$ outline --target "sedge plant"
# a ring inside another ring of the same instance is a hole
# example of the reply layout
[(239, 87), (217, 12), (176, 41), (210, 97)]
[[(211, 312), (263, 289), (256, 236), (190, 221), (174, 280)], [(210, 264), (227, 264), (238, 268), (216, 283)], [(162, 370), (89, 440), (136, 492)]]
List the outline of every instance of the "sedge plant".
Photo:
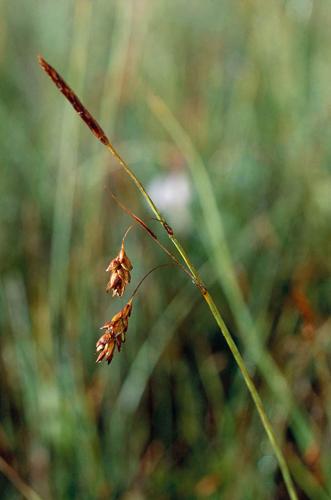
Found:
[[(290, 500), (297, 500), (297, 494), (284, 455), (278, 442), (260, 396), (236, 344), (225, 322), (219, 309), (196, 268), (172, 229), (163, 216), (151, 198), (140, 180), (116, 150), (99, 124), (81, 102), (75, 93), (52, 66), (47, 63), (43, 57), (39, 56), (39, 63), (41, 67), (52, 80), (99, 141), (105, 146), (137, 187), (156, 218), (162, 226), (171, 242), (176, 249), (182, 261), (181, 265), (176, 256), (160, 243), (157, 238), (144, 222), (125, 208), (130, 214), (149, 234), (178, 265), (183, 268), (199, 291), (206, 303), (237, 364), (252, 398), (279, 465)], [(106, 331), (97, 343), (98, 361), (105, 359), (110, 363), (116, 346), (120, 349), (128, 326), (128, 320), (132, 307), (132, 300), (131, 298), (124, 308), (107, 323), (102, 328)], [(110, 263), (108, 270), (113, 273), (113, 282), (108, 285), (115, 295), (121, 295), (130, 276), (130, 262), (122, 250), (116, 260)]]

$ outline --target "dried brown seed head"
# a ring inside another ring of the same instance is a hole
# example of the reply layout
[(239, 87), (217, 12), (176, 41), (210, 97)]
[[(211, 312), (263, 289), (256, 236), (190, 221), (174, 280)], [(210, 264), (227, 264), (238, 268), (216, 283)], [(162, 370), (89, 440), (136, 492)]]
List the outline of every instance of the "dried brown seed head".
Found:
[(110, 272), (110, 278), (107, 285), (106, 289), (107, 293), (112, 291), (113, 296), (122, 296), (128, 283), (131, 281), (131, 276), (130, 272), (133, 268), (130, 260), (125, 252), (124, 243), (123, 239), (121, 248), (119, 253), (109, 264), (105, 272)]
[(119, 352), (122, 345), (125, 341), (125, 337), (128, 327), (128, 320), (130, 316), (132, 308), (132, 298), (117, 314), (113, 316), (112, 320), (105, 323), (105, 324), (100, 328), (106, 332), (101, 336), (96, 345), (96, 349), (98, 354), (97, 362), (100, 362), (105, 359), (109, 364), (113, 357), (115, 346), (117, 346)]
[(100, 362), (105, 359), (108, 363), (109, 365), (111, 361), (112, 360), (115, 348), (116, 343), (113, 337), (110, 333), (105, 333), (98, 341), (96, 345), (96, 349), (98, 356), (96, 362)]

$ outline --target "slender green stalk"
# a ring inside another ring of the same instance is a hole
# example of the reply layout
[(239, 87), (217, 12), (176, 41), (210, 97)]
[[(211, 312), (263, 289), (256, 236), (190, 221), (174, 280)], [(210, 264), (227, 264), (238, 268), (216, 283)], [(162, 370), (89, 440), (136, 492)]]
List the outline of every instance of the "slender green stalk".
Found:
[(166, 228), (169, 227), (156, 206), (145, 189), (143, 185), (110, 143), (107, 147), (134, 182), (151, 208), (157, 218), (165, 228), (168, 235), (174, 245), (194, 278), (195, 282), (207, 304), (239, 368), (259, 414), (261, 421), (277, 459), (291, 500), (297, 500), (297, 496), (295, 490), (286, 461), (273, 432), (271, 423), (267, 416), (264, 406), (252, 379), (249, 374), (243, 359), (212, 297), (204, 285), (198, 272), (190, 260), (183, 247), (171, 231), (171, 235)]
[(193, 267), (190, 261), (181, 245), (173, 234), (171, 229), (169, 225), (168, 225), (141, 182), (109, 141), (106, 145), (107, 148), (126, 172), (136, 185), (139, 190), (155, 215), (157, 220), (162, 224), (171, 240), (181, 256), (191, 273), (196, 278), (197, 282), (202, 284), (201, 280), (198, 276), (197, 272)]
[[(203, 160), (194, 146), (191, 139), (164, 101), (150, 89), (148, 89), (148, 103), (153, 113), (177, 145), (185, 158), (195, 184), (205, 221), (205, 234), (204, 243), (210, 256), (214, 262), (216, 274), (223, 286), (223, 290), (237, 323), (243, 346), (275, 396), (283, 411), (289, 413), (290, 421), (290, 426), (300, 450), (304, 454), (309, 447), (313, 446), (317, 439), (309, 423), (309, 417), (303, 409), (298, 407), (294, 399), (288, 382), (266, 347), (264, 336), (255, 323), (245, 302), (236, 277), (230, 251), (225, 236), (222, 216), (218, 207), (212, 183)], [(146, 90), (146, 82), (143, 86)]]
[[(191, 262), (184, 249), (175, 236), (167, 231), (169, 237), (181, 256), (194, 278), (196, 284), (200, 290), (231, 352), (241, 372), (248, 389), (254, 402), (264, 428), (268, 437), (277, 459), (291, 500), (297, 500), (297, 496), (295, 490), (285, 458), (278, 444), (272, 428), (271, 422), (268, 418), (261, 399), (252, 379), (249, 374), (243, 359), (212, 297), (204, 285), (197, 270)], [(156, 206), (142, 184), (126, 163), (117, 152), (111, 144), (109, 149), (137, 186), (159, 221), (163, 224), (167, 224)]]
[(190, 260), (184, 249), (173, 233), (167, 230), (168, 225), (141, 182), (127, 164), (117, 152), (113, 146), (109, 143), (107, 147), (136, 185), (157, 218), (166, 230), (169, 237), (184, 261), (193, 277), (195, 282), (207, 304), (241, 372), (255, 405), (278, 462), (289, 496), (293, 500), (297, 500), (297, 496), (285, 458), (278, 444), (272, 428), (272, 424), (268, 418), (261, 399), (253, 381), (249, 374), (243, 359), (223, 319), (219, 310), (210, 294), (203, 283), (201, 277)]
[(66, 97), (82, 119), (98, 139), (112, 154), (136, 185), (153, 212), (164, 228), (183, 260), (191, 274), (196, 285), (207, 303), (212, 314), (221, 332), (224, 337), (235, 360), (240, 370), (256, 407), (263, 426), (276, 456), (289, 496), (291, 500), (297, 500), (297, 496), (295, 490), (285, 458), (276, 440), (271, 423), (268, 418), (261, 399), (239, 351), (230, 333), (225, 324), (221, 314), (215, 303), (202, 281), (201, 277), (190, 260), (183, 247), (174, 235), (172, 228), (169, 226), (152, 200), (141, 182), (113, 146), (104, 132), (96, 120), (83, 105), (76, 95), (54, 68), (52, 67), (40, 56), (39, 61), (42, 68), (50, 77), (59, 89)]
[(163, 264), (156, 266), (153, 268), (141, 279), (136, 287), (132, 293), (130, 298), (128, 302), (132, 301), (133, 297), (134, 298), (140, 287), (147, 277), (155, 271), (161, 268), (166, 267), (170, 265), (175, 265), (172, 263), (165, 263), (167, 264)]
[(3, 457), (0, 456), (0, 470), (9, 481), (14, 485), (17, 490), (22, 496), (24, 498), (28, 500), (42, 500), (40, 496), (26, 483), (23, 481), (14, 468), (5, 461)]
[(204, 296), (204, 298), (208, 305), (235, 360), (241, 372), (248, 389), (251, 395), (263, 425), (276, 456), (290, 497), (292, 500), (297, 499), (297, 497), (287, 464), (283, 454), (276, 440), (271, 423), (265, 411), (262, 401), (256, 388), (250, 376), (243, 359), (225, 323), (213, 299), (207, 290)]
[[(147, 225), (144, 221), (137, 216), (120, 201), (118, 199), (110, 189), (110, 193), (112, 197), (116, 202), (122, 210), (123, 210), (139, 225), (140, 225), (154, 241), (174, 262), (178, 266), (191, 278), (195, 284), (195, 278), (191, 272), (181, 263), (173, 253), (168, 250), (168, 248), (163, 245), (151, 229)], [(164, 223), (168, 226), (166, 222)]]

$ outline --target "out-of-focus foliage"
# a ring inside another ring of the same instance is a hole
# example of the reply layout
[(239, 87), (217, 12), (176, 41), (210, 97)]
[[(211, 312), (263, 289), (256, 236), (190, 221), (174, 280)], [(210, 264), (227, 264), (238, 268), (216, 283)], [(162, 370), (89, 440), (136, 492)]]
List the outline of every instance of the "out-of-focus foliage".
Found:
[[(188, 1), (138, 0), (7, 1), (0, 2), (0, 119), (1, 141), (0, 199), (0, 380), (1, 390), (0, 455), (43, 499), (253, 499), (287, 498), (277, 465), (239, 372), (197, 291), (177, 267), (161, 268), (144, 282), (133, 307), (126, 344), (110, 365), (95, 365), (95, 346), (100, 326), (121, 308), (126, 299), (111, 299), (104, 291), (107, 281), (106, 266), (119, 250), (123, 234), (131, 221), (111, 200), (108, 186), (169, 244), (130, 181), (88, 130), (38, 67), (36, 57), (39, 52), (57, 68), (99, 120), (117, 148), (157, 199), (213, 293), (255, 379), (283, 448), (301, 498), (326, 499), (331, 496), (330, 249), (331, 205), (331, 3), (311, 0)], [(146, 272), (168, 259), (138, 227), (127, 237), (126, 250), (133, 263), (131, 291)], [(3, 474), (0, 479), (2, 500), (19, 498), (16, 487)]]

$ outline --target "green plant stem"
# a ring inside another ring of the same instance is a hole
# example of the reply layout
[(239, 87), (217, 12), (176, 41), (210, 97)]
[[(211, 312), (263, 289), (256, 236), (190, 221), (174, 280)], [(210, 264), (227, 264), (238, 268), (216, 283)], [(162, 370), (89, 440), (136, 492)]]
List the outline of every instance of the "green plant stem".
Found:
[(243, 359), (225, 323), (213, 299), (207, 290), (203, 296), (207, 303), (214, 318), (217, 323), (226, 342), (241, 372), (245, 382), (253, 400), (267, 435), (278, 461), (289, 495), (292, 500), (297, 500), (297, 496), (295, 490), (293, 482), (290, 475), (288, 467), (283, 454), (276, 440), (276, 438), (272, 429), (272, 425), (266, 413), (261, 399), (253, 381), (247, 369)]
[(109, 143), (107, 147), (136, 185), (157, 218), (165, 229), (169, 237), (184, 261), (193, 277), (195, 282), (207, 304), (240, 370), (258, 412), (260, 418), (276, 457), (291, 500), (297, 500), (297, 496), (286, 461), (281, 449), (278, 444), (269, 419), (264, 408), (262, 401), (240, 353), (223, 319), (221, 314), (212, 297), (204, 285), (198, 272), (190, 260), (181, 244), (173, 234), (169, 234), (167, 230), (168, 225), (156, 206), (145, 189), (143, 185), (112, 145)]
[(136, 224), (143, 228), (147, 233), (160, 248), (173, 260), (175, 264), (181, 268), (192, 280), (195, 284), (195, 279), (193, 275), (176, 257), (173, 253), (169, 251), (167, 247), (164, 246), (153, 232), (147, 225), (144, 221), (137, 216), (117, 198), (111, 190), (110, 192), (111, 196), (118, 205), (124, 211), (131, 217), (132, 217)]
[(176, 236), (169, 234), (165, 227), (169, 227), (165, 220), (145, 189), (141, 182), (123, 159), (109, 141), (106, 145), (107, 148), (126, 172), (136, 185), (148, 204), (155, 215), (157, 220), (162, 224), (166, 231), (169, 237), (178, 251), (185, 263), (188, 268), (197, 281), (197, 283), (202, 283), (199, 277), (197, 271), (193, 267), (190, 261), (181, 245), (175, 237)]
[[(298, 407), (294, 399), (288, 382), (266, 348), (266, 339), (255, 323), (245, 302), (234, 272), (234, 265), (224, 232), (224, 224), (217, 203), (212, 183), (205, 164), (188, 134), (163, 100), (148, 88), (148, 103), (152, 111), (183, 154), (194, 181), (204, 217), (206, 235), (204, 242), (208, 253), (214, 262), (215, 270), (238, 326), (238, 331), (243, 342), (243, 346), (275, 396), (283, 412), (289, 412), (290, 426), (300, 450), (304, 455), (310, 447), (315, 445), (317, 439), (309, 423), (309, 417), (303, 409)], [(146, 82), (143, 86), (146, 90)]]

